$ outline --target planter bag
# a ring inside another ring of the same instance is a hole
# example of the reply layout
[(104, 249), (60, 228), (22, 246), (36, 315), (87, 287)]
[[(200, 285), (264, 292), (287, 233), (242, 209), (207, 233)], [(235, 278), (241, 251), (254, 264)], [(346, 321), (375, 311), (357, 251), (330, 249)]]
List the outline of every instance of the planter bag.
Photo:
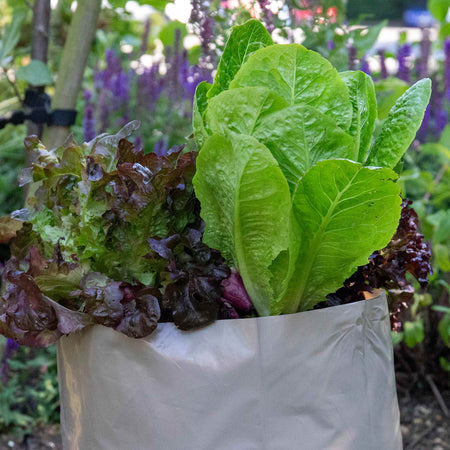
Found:
[(397, 450), (402, 448), (389, 319), (386, 298), (383, 294), (374, 299), (347, 305), (283, 316), (218, 321), (202, 330), (183, 332), (170, 323), (164, 323), (147, 339), (133, 340), (109, 328), (94, 326), (59, 340), (58, 356), (63, 444), (65, 450), (136, 450), (140, 449), (163, 450)]

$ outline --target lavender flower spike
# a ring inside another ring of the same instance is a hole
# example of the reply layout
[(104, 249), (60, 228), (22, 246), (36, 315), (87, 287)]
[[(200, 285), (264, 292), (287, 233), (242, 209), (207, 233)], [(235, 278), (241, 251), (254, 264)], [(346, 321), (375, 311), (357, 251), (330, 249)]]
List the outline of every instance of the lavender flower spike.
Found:
[(388, 78), (388, 70), (387, 70), (385, 54), (384, 50), (380, 50), (378, 53), (380, 60), (380, 73), (381, 79), (385, 79)]
[(371, 76), (371, 70), (367, 60), (365, 56), (361, 59), (361, 66), (360, 70), (370, 76)]
[(426, 140), (430, 124), (431, 116), (431, 112), (430, 103), (426, 108), (423, 120), (420, 128), (417, 133), (417, 138), (420, 142), (424, 143)]
[(83, 117), (83, 126), (84, 139), (87, 143), (96, 137), (95, 125), (94, 109), (91, 102), (92, 94), (89, 90), (85, 89), (84, 94), (85, 103), (85, 107)]
[(9, 367), (9, 359), (12, 357), (19, 347), (18, 343), (12, 339), (7, 339), (6, 344), (3, 355), (0, 362), (0, 378), (3, 383), (6, 383), (8, 377)]
[(402, 45), (399, 50), (397, 56), (399, 65), (398, 70), (398, 75), (397, 73), (398, 78), (408, 83), (411, 81), (409, 62), (409, 58), (411, 55), (411, 45), (407, 43)]
[(435, 99), (434, 105), (435, 125), (435, 133), (439, 139), (448, 122), (448, 118), (447, 113), (445, 109), (442, 104), (442, 100), (443, 96), (441, 92), (437, 92)]
[(445, 87), (447, 99), (450, 103), (450, 38), (446, 38), (444, 46), (445, 56)]

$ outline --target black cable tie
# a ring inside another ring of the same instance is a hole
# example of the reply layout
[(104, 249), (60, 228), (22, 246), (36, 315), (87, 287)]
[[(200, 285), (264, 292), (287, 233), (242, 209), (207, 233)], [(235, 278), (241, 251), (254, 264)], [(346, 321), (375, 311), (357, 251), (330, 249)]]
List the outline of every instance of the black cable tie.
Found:
[(23, 103), (27, 106), (31, 108), (38, 108), (43, 107), (50, 111), (51, 100), (50, 96), (44, 92), (39, 92), (30, 88), (25, 91), (25, 95)]
[(56, 109), (51, 112), (49, 118), (48, 125), (67, 127), (74, 125), (76, 121), (77, 111), (75, 110)]

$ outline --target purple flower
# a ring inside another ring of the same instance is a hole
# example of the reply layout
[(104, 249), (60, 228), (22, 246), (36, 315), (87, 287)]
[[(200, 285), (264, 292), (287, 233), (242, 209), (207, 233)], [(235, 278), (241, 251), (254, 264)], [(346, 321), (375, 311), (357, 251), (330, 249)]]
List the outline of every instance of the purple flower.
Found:
[(88, 102), (92, 99), (92, 94), (90, 90), (88, 89), (84, 89), (83, 96), (85, 101)]
[(350, 46), (348, 49), (348, 66), (349, 70), (355, 70), (356, 68), (357, 53), (357, 49), (353, 46)]
[(92, 97), (92, 93), (87, 89), (85, 89), (84, 92), (85, 106), (83, 116), (83, 126), (84, 139), (87, 143), (96, 137), (95, 125), (94, 108), (91, 102)]
[(5, 348), (0, 363), (0, 376), (2, 383), (6, 383), (8, 377), (9, 369), (9, 361), (19, 347), (19, 344), (13, 340), (8, 338), (6, 342)]
[(149, 40), (151, 21), (149, 16), (144, 23), (144, 28), (142, 36), (142, 41), (139, 53), (140, 55), (144, 55), (146, 53), (148, 46), (148, 38)]
[(164, 80), (159, 77), (159, 64), (153, 64), (152, 67), (144, 69), (141, 75), (138, 76), (138, 100), (139, 104), (144, 106), (148, 111), (153, 111), (156, 103), (161, 95), (163, 88), (163, 84)]
[(370, 76), (371, 76), (371, 70), (367, 60), (365, 56), (360, 61), (361, 66), (360, 70)]
[(157, 156), (165, 156), (167, 153), (168, 149), (168, 145), (165, 139), (161, 139), (155, 143), (153, 151)]
[(435, 132), (438, 139), (439, 139), (448, 122), (448, 118), (447, 113), (442, 104), (442, 99), (443, 95), (439, 91), (435, 97), (434, 108), (435, 128)]
[(192, 8), (190, 18), (189, 17), (189, 22), (195, 24), (199, 24), (202, 18), (202, 5), (203, 1), (201, 0), (192, 0)]
[(89, 142), (94, 139), (96, 135), (95, 128), (95, 123), (94, 112), (92, 104), (87, 104), (84, 110), (83, 121), (83, 125), (84, 141)]
[(408, 83), (411, 81), (409, 61), (411, 54), (411, 45), (407, 43), (400, 47), (397, 55), (398, 63), (399, 64), (397, 77), (402, 80)]
[(104, 89), (100, 93), (98, 102), (99, 106), (99, 121), (100, 127), (99, 132), (104, 132), (108, 129), (110, 122), (109, 118), (110, 116), (109, 95), (108, 91)]
[(274, 24), (274, 19), (273, 14), (270, 8), (270, 0), (258, 0), (258, 2), (260, 6), (265, 23), (267, 29), (269, 33), (272, 33), (275, 27)]
[(446, 38), (444, 46), (445, 56), (445, 83), (446, 95), (449, 102), (450, 100), (450, 38)]
[(386, 65), (385, 53), (384, 50), (380, 50), (378, 53), (380, 60), (380, 75), (382, 79), (384, 79), (388, 78), (388, 73)]
[(431, 108), (429, 103), (426, 109), (423, 120), (420, 128), (417, 133), (417, 138), (421, 143), (425, 142), (427, 136), (430, 123), (431, 115)]
[(332, 40), (328, 40), (327, 42), (327, 46), (328, 50), (333, 50), (335, 47), (334, 41)]
[(430, 37), (430, 33), (428, 29), (423, 29), (422, 34), (422, 39), (420, 43), (420, 49), (421, 53), (419, 58), (416, 64), (416, 69), (417, 77), (420, 79), (428, 76), (428, 67), (430, 55), (431, 45)]
[(143, 141), (142, 136), (138, 135), (139, 136), (136, 136), (134, 143), (136, 153), (143, 150)]
[(116, 108), (118, 108), (121, 102), (129, 102), (130, 80), (128, 75), (122, 70), (114, 75), (111, 80), (111, 91), (116, 104)]

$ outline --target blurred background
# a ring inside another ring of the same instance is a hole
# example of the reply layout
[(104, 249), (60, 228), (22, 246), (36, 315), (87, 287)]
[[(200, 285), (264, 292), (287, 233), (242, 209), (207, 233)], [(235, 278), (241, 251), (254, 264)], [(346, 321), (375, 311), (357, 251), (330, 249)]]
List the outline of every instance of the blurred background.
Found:
[[(131, 120), (138, 119), (143, 123), (134, 138), (137, 146), (163, 155), (174, 144), (195, 145), (190, 137), (192, 101), (197, 84), (204, 80), (211, 81), (231, 26), (255, 17), (263, 21), (277, 43), (298, 42), (328, 58), (338, 70), (362, 70), (374, 78), (379, 106), (378, 125), (382, 123), (393, 104), (412, 83), (429, 76), (433, 82), (433, 94), (422, 125), (400, 171), (400, 182), (405, 196), (414, 201), (413, 206), (420, 217), (421, 231), (432, 245), (434, 273), (425, 292), (417, 285), (413, 299), (401, 318), (401, 327), (393, 336), (398, 391), (405, 449), (450, 449), (450, 167), (450, 0), (210, 0), (141, 1), (109, 0), (0, 0), (0, 217), (22, 207), (24, 194), (18, 185), (18, 175), (32, 156), (25, 154), (23, 139), (30, 134), (38, 134), (47, 145), (61, 144), (57, 132), (25, 119), (40, 121), (50, 106), (78, 111), (74, 126), (61, 131), (73, 134), (75, 141), (89, 141), (101, 133), (114, 133)], [(0, 336), (0, 448), (40, 449), (61, 448), (59, 433), (59, 403), (55, 347), (38, 350), (20, 346)], [(7, 248), (0, 245), (0, 262), (9, 257)], [(78, 21), (76, 16), (82, 9), (90, 20)]]

